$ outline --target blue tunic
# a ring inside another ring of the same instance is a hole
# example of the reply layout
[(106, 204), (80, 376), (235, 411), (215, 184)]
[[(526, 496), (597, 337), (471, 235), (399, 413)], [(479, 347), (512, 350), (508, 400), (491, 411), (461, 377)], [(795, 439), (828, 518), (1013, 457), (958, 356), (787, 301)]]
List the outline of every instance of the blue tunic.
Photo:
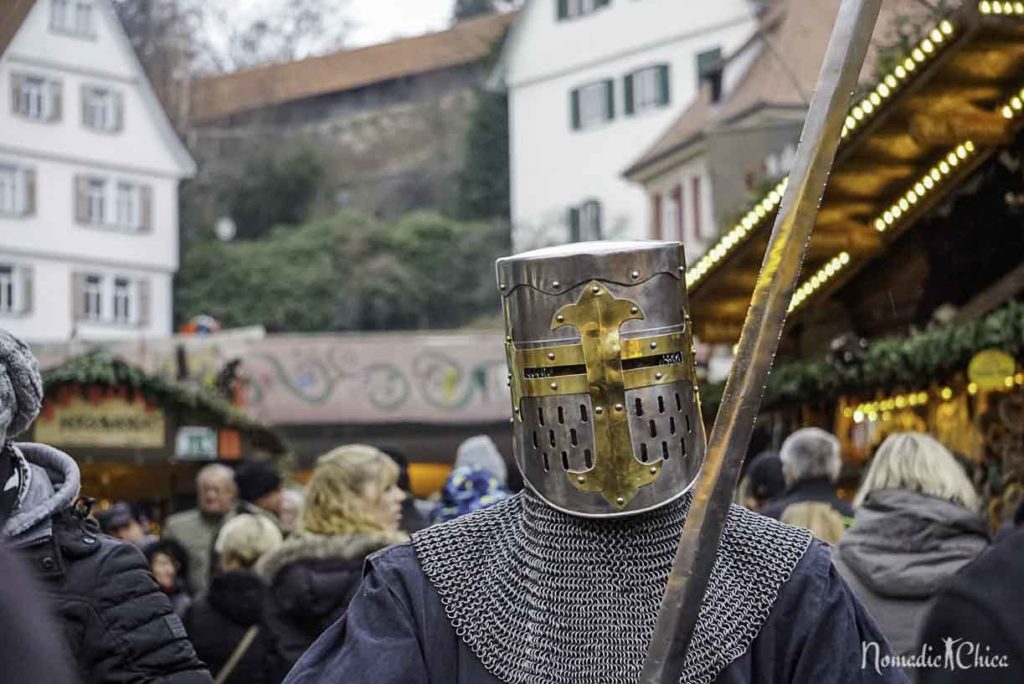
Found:
[[(308, 684), (331, 682), (386, 684), (503, 684), (488, 672), (452, 629), (438, 595), (422, 571), (411, 543), (376, 553), (368, 559), (363, 581), (346, 614), (321, 636), (294, 667), (284, 684)], [(797, 564), (789, 580), (783, 586), (771, 612), (750, 648), (719, 675), (717, 684), (902, 683), (908, 681), (899, 669), (875, 668), (876, 650), (882, 665), (889, 648), (877, 626), (831, 564), (829, 546), (815, 541)]]

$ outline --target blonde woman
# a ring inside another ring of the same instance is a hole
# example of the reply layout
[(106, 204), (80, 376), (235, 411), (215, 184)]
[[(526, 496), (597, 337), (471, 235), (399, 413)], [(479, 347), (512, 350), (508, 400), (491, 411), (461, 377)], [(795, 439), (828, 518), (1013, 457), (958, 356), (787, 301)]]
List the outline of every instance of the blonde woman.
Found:
[(977, 513), (978, 497), (966, 473), (950, 452), (931, 436), (917, 433), (896, 433), (887, 438), (878, 449), (854, 501), (856, 509), (854, 522), (839, 542), (834, 563), (876, 620), (897, 655), (916, 651), (920, 626), (934, 596), (956, 572), (979, 555), (989, 542), (983, 521)]
[(216, 677), (225, 673), (223, 669), (250, 629), (255, 626), (259, 629), (225, 680), (225, 684), (276, 684), (277, 680), (270, 677), (267, 668), (268, 635), (261, 622), (266, 596), (265, 586), (252, 568), (263, 555), (276, 550), (282, 543), (282, 534), (276, 525), (264, 515), (240, 514), (227, 521), (219, 532), (215, 542), (218, 564), (206, 593), (193, 603), (185, 617), (186, 629), (199, 655)]
[(399, 468), (386, 454), (371, 446), (349, 445), (338, 448), (319, 458), (308, 485), (298, 530), (278, 549), (259, 560), (257, 571), (270, 588), (267, 623), (272, 639), (273, 670), (280, 680), (313, 641), (343, 613), (361, 581), (363, 562), (372, 552), (408, 539), (398, 531), (404, 494), (397, 486)]

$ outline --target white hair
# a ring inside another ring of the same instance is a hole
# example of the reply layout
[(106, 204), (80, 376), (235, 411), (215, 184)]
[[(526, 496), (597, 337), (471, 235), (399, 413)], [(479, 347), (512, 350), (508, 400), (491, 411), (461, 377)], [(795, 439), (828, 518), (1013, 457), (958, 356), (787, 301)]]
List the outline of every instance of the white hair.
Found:
[(959, 504), (973, 511), (978, 509), (979, 502), (978, 495), (962, 466), (944, 446), (930, 435), (906, 432), (892, 434), (878, 448), (854, 500), (854, 505), (859, 507), (872, 491), (883, 489), (906, 489)]
[(840, 444), (837, 438), (827, 431), (814, 427), (808, 427), (796, 431), (783, 442), (780, 452), (784, 475), (788, 485), (811, 478), (827, 478), (834, 483), (838, 479), (841, 468)]
[(268, 519), (259, 515), (247, 514), (240, 514), (227, 521), (219, 532), (214, 545), (215, 552), (223, 558), (230, 557), (235, 559), (246, 568), (251, 568), (264, 555), (277, 549), (283, 542), (282, 533), (275, 524)]
[(205, 480), (214, 479), (223, 479), (228, 480), (234, 483), (234, 471), (229, 467), (219, 463), (212, 463), (201, 468), (196, 475), (196, 483), (197, 489), (201, 487), (201, 483)]

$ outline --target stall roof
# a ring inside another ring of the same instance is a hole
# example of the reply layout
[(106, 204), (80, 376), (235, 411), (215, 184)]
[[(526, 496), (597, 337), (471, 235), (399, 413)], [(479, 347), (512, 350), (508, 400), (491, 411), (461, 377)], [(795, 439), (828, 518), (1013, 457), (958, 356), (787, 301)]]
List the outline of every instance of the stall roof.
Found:
[(218, 421), (219, 425), (248, 433), (258, 438), (260, 443), (274, 453), (285, 453), (286, 447), (280, 435), (269, 427), (253, 419), (230, 403), (211, 393), (168, 381), (161, 377), (147, 373), (139, 367), (112, 356), (101, 350), (96, 350), (71, 359), (59, 366), (43, 371), (44, 394), (49, 395), (59, 388), (68, 385), (93, 386), (97, 385), (110, 388), (126, 388), (166, 407), (177, 407), (200, 412)]
[[(814, 300), (833, 291), (866, 264), (884, 254), (889, 244), (961, 183), (972, 171), (1009, 142), (1022, 123), (1024, 72), (1024, 2), (971, 2), (962, 5), (926, 32), (924, 37), (852, 106), (808, 250), (801, 281), (791, 303), (791, 315), (798, 316)], [(707, 343), (733, 342), (738, 338), (786, 179), (766, 194), (695, 263), (687, 275), (696, 334)]]

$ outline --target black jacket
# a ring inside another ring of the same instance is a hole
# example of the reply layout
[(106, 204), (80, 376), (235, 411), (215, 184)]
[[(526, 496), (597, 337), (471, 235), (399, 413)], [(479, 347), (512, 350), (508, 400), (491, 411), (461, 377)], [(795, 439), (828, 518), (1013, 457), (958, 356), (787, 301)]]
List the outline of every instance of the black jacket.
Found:
[(198, 658), (166, 596), (160, 591), (140, 550), (128, 543), (102, 535), (96, 523), (71, 506), (79, 485), (78, 467), (70, 457), (48, 446), (24, 444), (19, 446), (33, 472), (29, 492), (3, 530), (7, 543), (27, 561), (49, 601), (49, 607), (61, 625), (66, 649), (84, 684), (114, 683), (209, 684), (212, 679)]
[(186, 630), (199, 656), (215, 675), (219, 673), (239, 644), (250, 627), (258, 626), (260, 631), (227, 680), (227, 684), (270, 684), (276, 681), (267, 670), (269, 641), (267, 631), (261, 623), (266, 591), (262, 582), (253, 572), (236, 571), (214, 575), (207, 593), (190, 606), (185, 617)]
[[(938, 594), (922, 631), (922, 647), (938, 658), (939, 667), (920, 671), (918, 677), (919, 684), (985, 684), (1003, 682), (1024, 683), (1024, 528), (1019, 527), (1013, 533), (994, 545), (964, 569)], [(978, 661), (976, 655), (987, 656)], [(950, 644), (947, 639), (958, 640)]]
[(361, 581), (364, 561), (369, 554), (403, 539), (382, 535), (346, 534), (329, 536), (300, 533), (289, 538), (280, 548), (261, 559), (257, 571), (270, 588), (266, 612), (266, 624), (271, 641), (270, 649), (273, 675), (282, 680), (292, 666), (312, 643), (343, 614)]
[(790, 505), (806, 502), (821, 502), (828, 503), (844, 518), (853, 518), (854, 512), (850, 503), (838, 497), (835, 490), (835, 486), (826, 478), (813, 478), (797, 482), (790, 486), (782, 496), (767, 503), (761, 511), (763, 515), (780, 520), (784, 512)]

